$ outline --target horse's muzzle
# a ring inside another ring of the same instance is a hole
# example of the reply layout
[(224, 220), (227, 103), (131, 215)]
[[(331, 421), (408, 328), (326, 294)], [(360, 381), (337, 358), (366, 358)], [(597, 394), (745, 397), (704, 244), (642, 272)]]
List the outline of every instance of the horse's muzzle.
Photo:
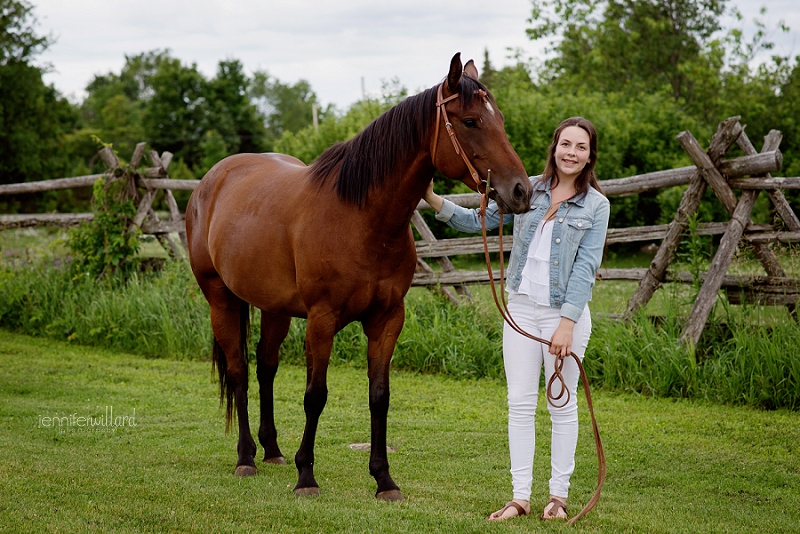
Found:
[(515, 182), (511, 188), (505, 184), (499, 185), (492, 189), (489, 195), (490, 199), (495, 200), (502, 212), (507, 213), (519, 214), (527, 212), (530, 208), (530, 201), (532, 193), (532, 188), (527, 178), (522, 182)]

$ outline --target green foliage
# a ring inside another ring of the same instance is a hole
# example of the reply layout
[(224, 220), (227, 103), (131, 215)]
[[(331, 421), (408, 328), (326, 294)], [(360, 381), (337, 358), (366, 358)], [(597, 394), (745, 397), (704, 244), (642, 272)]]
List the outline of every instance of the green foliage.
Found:
[(200, 144), (202, 154), (202, 158), (192, 174), (197, 177), (202, 178), (211, 167), (224, 158), (230, 155), (228, 148), (222, 136), (215, 130), (209, 130), (205, 132), (204, 137)]
[(168, 263), (161, 273), (131, 272), (128, 277), (114, 276), (98, 281), (88, 274), (74, 274), (66, 270), (55, 268), (47, 261), (26, 266), (24, 272), (15, 268), (0, 269), (0, 324), (28, 334), (51, 337), (85, 345), (95, 345), (157, 357), (182, 358), (200, 358), (209, 353), (211, 340), (208, 306), (185, 263)]
[(282, 136), (275, 144), (275, 151), (295, 156), (306, 164), (310, 163), (325, 150), (336, 143), (348, 140), (353, 137), (366, 127), (370, 122), (395, 105), (407, 95), (406, 89), (400, 85), (397, 80), (384, 84), (381, 99), (368, 98), (352, 104), (345, 113), (338, 113), (334, 109), (330, 109), (321, 117), (318, 128), (308, 126), (299, 130), (295, 133), (284, 131)]
[[(0, 0), (0, 183), (12, 183), (54, 178), (63, 173), (68, 165), (62, 152), (63, 135), (76, 127), (77, 115), (71, 104), (60, 96), (52, 86), (45, 85), (42, 79), (43, 69), (32, 64), (33, 57), (45, 49), (50, 42), (49, 36), (37, 36), (35, 30), (36, 20), (32, 13), (32, 5), (25, 1), (11, 0)], [(9, 206), (4, 198), (0, 208)]]
[[(87, 86), (87, 96), (81, 104), (81, 116), (84, 126), (76, 135), (91, 138), (92, 134), (107, 140), (115, 146), (120, 154), (127, 156), (133, 152), (135, 144), (148, 138), (143, 122), (147, 101), (153, 94), (152, 78), (158, 70), (163, 62), (169, 58), (168, 52), (157, 50), (132, 56), (126, 56), (124, 65), (119, 74), (111, 73), (95, 76)], [(76, 150), (85, 157), (92, 155), (93, 146), (76, 147)]]
[(554, 56), (547, 61), (541, 76), (565, 88), (577, 82), (590, 91), (624, 91), (627, 95), (659, 93), (669, 97), (695, 116), (713, 121), (722, 110), (727, 99), (741, 93), (742, 86), (747, 84), (750, 73), (749, 63), (758, 51), (771, 48), (762, 24), (752, 42), (744, 42), (742, 31), (734, 28), (723, 38), (717, 37), (721, 29), (720, 18), (725, 10), (726, 0), (635, 1), (626, 0), (535, 0), (528, 35), (533, 39), (552, 38), (551, 46)]
[(68, 245), (74, 256), (72, 264), (73, 272), (79, 276), (84, 274), (95, 279), (113, 275), (117, 273), (128, 274), (136, 268), (137, 261), (134, 257), (140, 248), (139, 238), (140, 230), (136, 228), (131, 229), (131, 223), (136, 213), (136, 205), (127, 193), (128, 186), (127, 181), (112, 175), (98, 178), (93, 187), (93, 219), (70, 231), (68, 241)]
[[(294, 134), (313, 124), (313, 108), (316, 104), (317, 99), (309, 83), (305, 80), (300, 80), (294, 84), (287, 84), (271, 76), (266, 71), (256, 71), (249, 87), (250, 98), (255, 102), (262, 115), (266, 120), (269, 144), (273, 144), (286, 133)], [(329, 107), (327, 111), (319, 110), (319, 116), (323, 117), (333, 112), (333, 108)]]
[[(249, 91), (253, 82), (246, 76), (242, 63), (237, 60), (226, 60), (219, 63), (217, 75), (207, 83), (205, 90), (207, 100), (209, 104), (209, 112), (205, 119), (206, 134), (211, 131), (217, 132), (226, 143), (228, 153), (263, 152), (267, 146), (265, 139), (266, 131), (265, 123), (256, 106), (252, 101)], [(203, 147), (203, 159), (207, 158), (207, 151)]]
[(688, 271), (692, 274), (695, 291), (699, 291), (702, 285), (702, 281), (700, 275), (708, 269), (708, 262), (711, 256), (711, 236), (698, 236), (698, 227), (700, 220), (696, 212), (687, 216), (688, 227), (685, 233), (685, 238), (682, 240), (681, 245), (676, 253), (677, 260), (688, 265)]
[(144, 111), (142, 122), (147, 139), (157, 151), (170, 151), (176, 156), (192, 162), (198, 161), (201, 157), (200, 146), (204, 133), (202, 126), (209, 112), (209, 104), (206, 98), (206, 80), (194, 64), (188, 66), (173, 58), (165, 58), (150, 79), (153, 92)]
[(0, 0), (0, 66), (12, 63), (25, 62), (48, 47), (51, 42), (51, 36), (38, 36), (35, 28), (37, 21), (32, 12), (34, 7), (26, 0)]
[[(262, 152), (270, 147), (265, 121), (251, 93), (252, 79), (245, 74), (243, 66), (239, 60), (220, 60), (215, 78), (206, 79), (194, 64), (186, 65), (171, 56), (169, 50), (156, 50), (133, 56), (126, 56), (126, 62), (119, 74), (97, 75), (87, 87), (88, 94), (81, 107), (84, 130), (112, 142), (122, 155), (129, 155), (138, 141), (147, 140), (158, 152), (169, 151), (200, 176), (217, 161), (210, 162), (208, 158), (242, 152)], [(87, 159), (92, 154), (84, 146), (80, 151)], [(209, 136), (214, 138), (214, 148), (207, 147)]]
[(64, 169), (65, 164), (60, 155), (62, 135), (73, 127), (77, 116), (69, 103), (60, 97), (52, 87), (44, 85), (41, 69), (23, 62), (14, 61), (0, 66), (0, 183), (12, 183), (39, 180), (45, 178), (56, 178)]
[(584, 364), (593, 384), (599, 387), (659, 396), (698, 398), (733, 404), (744, 404), (766, 409), (787, 408), (794, 410), (800, 408), (800, 366), (791, 348), (800, 342), (800, 328), (794, 321), (780, 321), (771, 326), (759, 325), (751, 314), (728, 315), (724, 328), (713, 324), (707, 326), (695, 353), (680, 342), (681, 323), (671, 318), (658, 327), (650, 317), (640, 314), (629, 323), (613, 321), (596, 321)]

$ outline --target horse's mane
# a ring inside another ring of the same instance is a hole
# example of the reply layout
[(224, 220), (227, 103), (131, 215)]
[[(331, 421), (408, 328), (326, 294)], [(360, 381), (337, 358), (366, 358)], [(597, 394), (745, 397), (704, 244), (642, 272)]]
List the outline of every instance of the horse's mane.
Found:
[[(322, 153), (310, 166), (311, 180), (322, 182), (331, 179), (336, 179), (336, 191), (340, 199), (360, 207), (364, 205), (371, 189), (381, 186), (390, 176), (409, 164), (429, 129), (433, 126), (436, 116), (435, 105), (438, 85), (407, 98), (375, 119), (362, 131), (350, 140), (335, 144)], [(459, 84), (460, 96), (459, 100), (462, 107), (469, 107), (478, 89), (487, 90), (480, 82), (463, 75)]]

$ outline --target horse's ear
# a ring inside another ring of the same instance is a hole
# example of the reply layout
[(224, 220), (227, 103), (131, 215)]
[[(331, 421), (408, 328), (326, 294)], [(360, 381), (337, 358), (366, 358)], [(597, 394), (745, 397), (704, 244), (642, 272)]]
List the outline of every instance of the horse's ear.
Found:
[(447, 78), (447, 86), (451, 93), (457, 92), (459, 86), (463, 70), (460, 55), (460, 51), (453, 56), (451, 61), (450, 68)]
[(478, 71), (473, 60), (471, 58), (464, 67), (464, 73), (475, 80), (479, 80), (479, 76)]

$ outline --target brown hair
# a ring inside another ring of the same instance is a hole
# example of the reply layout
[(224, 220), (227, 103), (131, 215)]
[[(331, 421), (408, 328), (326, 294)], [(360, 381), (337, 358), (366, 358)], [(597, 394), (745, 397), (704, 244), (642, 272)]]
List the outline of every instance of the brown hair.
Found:
[(548, 159), (542, 176), (540, 179), (543, 183), (552, 178), (554, 181), (551, 188), (558, 184), (558, 177), (556, 170), (555, 152), (561, 134), (564, 129), (571, 126), (575, 126), (579, 127), (588, 133), (590, 141), (590, 155), (589, 160), (575, 182), (576, 190), (576, 198), (587, 194), (589, 185), (601, 193), (605, 195), (598, 183), (594, 170), (597, 159), (597, 136), (596, 131), (592, 123), (588, 120), (582, 117), (572, 117), (562, 121), (554, 131), (552, 142), (548, 151)]

